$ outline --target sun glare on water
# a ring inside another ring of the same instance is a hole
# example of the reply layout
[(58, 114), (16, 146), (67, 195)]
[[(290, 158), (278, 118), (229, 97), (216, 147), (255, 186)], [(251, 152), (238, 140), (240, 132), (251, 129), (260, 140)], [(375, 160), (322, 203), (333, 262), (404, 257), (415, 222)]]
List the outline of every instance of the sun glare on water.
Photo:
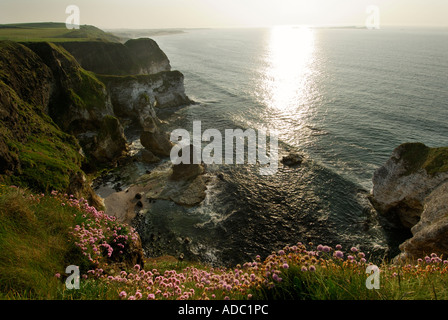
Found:
[(296, 138), (291, 136), (291, 132), (305, 125), (306, 119), (310, 112), (311, 99), (316, 94), (313, 81), (315, 53), (315, 30), (309, 27), (295, 26), (279, 26), (271, 29), (267, 35), (263, 65), (258, 72), (260, 76), (257, 81), (257, 99), (264, 108), (263, 112), (265, 121), (276, 134), (287, 140)]
[(271, 30), (269, 48), (268, 60), (264, 83), (265, 95), (265, 103), (271, 108), (282, 110), (287, 109), (291, 111), (304, 102), (307, 88), (307, 83), (314, 51), (314, 31), (307, 27), (276, 27)]

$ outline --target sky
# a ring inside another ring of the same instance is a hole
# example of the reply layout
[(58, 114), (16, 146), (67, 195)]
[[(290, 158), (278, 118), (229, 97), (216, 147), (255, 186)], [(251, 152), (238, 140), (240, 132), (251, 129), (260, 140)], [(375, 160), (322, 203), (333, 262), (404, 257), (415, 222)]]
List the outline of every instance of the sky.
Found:
[(247, 27), (267, 27), (281, 25), (336, 26), (363, 26), (370, 15), (366, 11), (367, 6), (374, 5), (379, 9), (381, 26), (423, 26), (448, 27), (448, 0), (124, 0), (6, 0), (0, 0), (0, 24), (23, 22), (65, 22), (69, 14), (65, 13), (68, 5), (75, 5), (79, 7), (80, 17), (80, 24), (89, 24), (105, 29), (118, 28), (141, 29), (176, 28), (208, 28)]

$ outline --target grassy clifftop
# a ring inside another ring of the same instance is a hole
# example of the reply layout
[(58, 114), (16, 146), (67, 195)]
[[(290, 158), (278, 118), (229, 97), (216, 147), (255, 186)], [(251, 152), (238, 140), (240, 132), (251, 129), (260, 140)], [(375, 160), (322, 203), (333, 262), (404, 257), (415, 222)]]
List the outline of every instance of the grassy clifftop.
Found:
[(93, 26), (85, 25), (80, 26), (80, 29), (75, 29), (71, 30), (67, 29), (65, 23), (45, 22), (47, 23), (30, 23), (12, 24), (0, 25), (0, 40), (9, 40), (21, 42), (28, 42), (30, 41), (43, 42), (47, 41), (52, 42), (79, 41), (106, 41), (117, 42), (121, 39), (111, 34), (105, 32)]
[(429, 175), (433, 175), (437, 173), (448, 172), (448, 147), (431, 148), (421, 143), (405, 143), (396, 148), (396, 152), (399, 154), (400, 158), (404, 163), (406, 170), (406, 175), (413, 173), (420, 169), (424, 169)]

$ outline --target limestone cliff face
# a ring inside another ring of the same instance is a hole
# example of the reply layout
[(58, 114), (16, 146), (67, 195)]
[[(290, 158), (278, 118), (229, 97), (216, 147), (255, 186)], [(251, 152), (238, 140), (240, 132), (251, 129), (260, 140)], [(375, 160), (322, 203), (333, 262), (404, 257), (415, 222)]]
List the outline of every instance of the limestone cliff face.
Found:
[(411, 230), (413, 237), (407, 240), (400, 245), (400, 249), (403, 253), (401, 258), (410, 258), (423, 257), (432, 253), (443, 254), (444, 257), (448, 256), (448, 182), (444, 182), (436, 188), (425, 198), (421, 215), (420, 220)]
[(394, 150), (390, 159), (374, 173), (372, 195), (372, 202), (379, 212), (388, 217), (399, 219), (403, 225), (411, 230), (413, 237), (400, 246), (404, 257), (420, 257), (424, 254), (429, 254), (433, 252), (440, 254), (448, 254), (448, 242), (444, 239), (448, 239), (448, 208), (445, 204), (448, 200), (448, 167), (448, 148), (430, 148), (420, 143), (408, 143), (399, 146)]
[(120, 77), (116, 76), (101, 76), (100, 79), (106, 84), (110, 97), (114, 112), (118, 117), (130, 119), (141, 128), (141, 133), (140, 138), (142, 144), (147, 150), (156, 155), (164, 157), (169, 156), (170, 150), (172, 146), (168, 136), (160, 130), (160, 121), (157, 116), (157, 108), (175, 107), (188, 104), (191, 102), (185, 93), (183, 74), (178, 71), (166, 71), (151, 75), (144, 75)]
[(51, 94), (48, 104), (48, 114), (63, 131), (75, 135), (83, 148), (84, 154), (97, 164), (106, 164), (114, 161), (126, 151), (126, 142), (121, 125), (118, 121), (114, 127), (109, 117), (114, 115), (113, 108), (104, 84), (92, 73), (84, 70), (74, 58), (64, 49), (54, 44), (48, 43), (26, 43), (28, 47), (35, 52), (50, 69), (52, 73), (53, 83)]
[(171, 71), (169, 72), (163, 72), (153, 75), (148, 75), (126, 76), (121, 77), (115, 76), (100, 76), (100, 78), (106, 85), (111, 98), (115, 113), (120, 116), (131, 117), (141, 117), (139, 121), (143, 129), (152, 124), (147, 122), (147, 116), (154, 118), (156, 113), (155, 108), (161, 108), (174, 107), (189, 104), (191, 102), (185, 93), (184, 82), (184, 77), (182, 73), (178, 71)]
[[(166, 156), (171, 145), (165, 135), (159, 131), (159, 123), (155, 108), (173, 107), (191, 103), (185, 93), (183, 73), (170, 70), (169, 60), (154, 41), (149, 39), (128, 40), (125, 45), (99, 42), (64, 43), (64, 47), (69, 47), (75, 52), (84, 52), (90, 48), (94, 54), (97, 47), (122, 45), (137, 63), (138, 67), (135, 72), (151, 73), (158, 72), (154, 74), (143, 74), (128, 76), (101, 76), (85, 70), (77, 60), (61, 46), (48, 43), (31, 43), (25, 44), (42, 58), (53, 74), (52, 91), (48, 104), (48, 113), (63, 131), (74, 134), (80, 143), (86, 156), (91, 159), (90, 164), (104, 164), (111, 163), (120, 158), (127, 151), (127, 143), (121, 122), (122, 119), (131, 119), (144, 131), (142, 142), (147, 149), (157, 155)], [(107, 65), (114, 66), (120, 65), (120, 61), (110, 62), (105, 59)], [(116, 117), (115, 123), (110, 117)], [(101, 59), (101, 54), (94, 59)], [(128, 72), (133, 72), (132, 67)]]

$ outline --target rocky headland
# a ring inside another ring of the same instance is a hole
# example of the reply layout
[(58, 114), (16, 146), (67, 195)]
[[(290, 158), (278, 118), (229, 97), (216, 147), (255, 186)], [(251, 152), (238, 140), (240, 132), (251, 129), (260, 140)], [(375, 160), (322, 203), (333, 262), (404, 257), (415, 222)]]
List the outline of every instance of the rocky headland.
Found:
[(396, 148), (387, 162), (375, 171), (373, 178), (373, 187), (371, 197), (371, 202), (381, 215), (411, 231), (412, 236), (399, 246), (401, 253), (396, 260), (418, 259), (433, 253), (447, 257), (448, 255), (448, 148), (444, 147), (436, 148), (431, 148), (421, 143), (405, 143)]
[(89, 177), (99, 170), (112, 168), (129, 158), (129, 139), (124, 132), (127, 126), (140, 133), (145, 150), (141, 152), (143, 161), (156, 162), (169, 155), (171, 144), (157, 116), (157, 108), (178, 107), (192, 103), (185, 94), (183, 82), (184, 78), (181, 72), (171, 70), (170, 62), (156, 42), (150, 39), (134, 39), (124, 43), (105, 41), (26, 42), (0, 41), (0, 118), (2, 134), (0, 138), (0, 182), (26, 187), (39, 192), (47, 192), (54, 190), (70, 193), (79, 198), (84, 197), (97, 207), (103, 207), (103, 201), (92, 189)]

